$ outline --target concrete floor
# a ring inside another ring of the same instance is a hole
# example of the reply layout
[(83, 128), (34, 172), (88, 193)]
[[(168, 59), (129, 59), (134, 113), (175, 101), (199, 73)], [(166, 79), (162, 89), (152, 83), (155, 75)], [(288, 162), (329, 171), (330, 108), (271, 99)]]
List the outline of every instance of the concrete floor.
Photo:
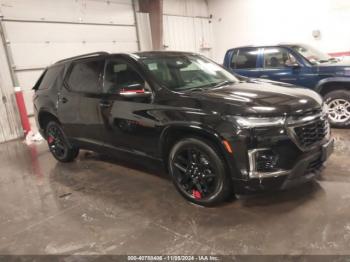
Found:
[(350, 254), (350, 168), (349, 164), (350, 142), (350, 132), (346, 130), (333, 130), (336, 141), (335, 153), (328, 162), (322, 180), (284, 192), (260, 195), (232, 201), (218, 208), (202, 208), (187, 203), (175, 190), (158, 164), (142, 160), (137, 166), (134, 160), (123, 159), (114, 160), (86, 151), (81, 152), (77, 161), (69, 164), (58, 163), (49, 153), (45, 142), (29, 146), (20, 141), (15, 141), (0, 145), (0, 161), (1, 165), (0, 186), (0, 254)]

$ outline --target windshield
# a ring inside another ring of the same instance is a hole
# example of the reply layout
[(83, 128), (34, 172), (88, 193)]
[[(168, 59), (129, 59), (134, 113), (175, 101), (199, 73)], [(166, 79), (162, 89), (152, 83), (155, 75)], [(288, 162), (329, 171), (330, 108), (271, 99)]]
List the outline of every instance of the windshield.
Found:
[(305, 57), (310, 63), (315, 64), (327, 62), (335, 60), (335, 59), (324, 53), (312, 47), (305, 45), (294, 45), (296, 46), (291, 46), (291, 48)]
[(200, 90), (204, 88), (214, 88), (226, 84), (236, 82), (239, 80), (230, 73), (213, 62), (200, 56), (194, 55), (181, 55), (183, 54), (169, 56), (165, 54), (154, 57), (141, 57), (140, 60), (161, 84), (174, 91), (195, 90)]

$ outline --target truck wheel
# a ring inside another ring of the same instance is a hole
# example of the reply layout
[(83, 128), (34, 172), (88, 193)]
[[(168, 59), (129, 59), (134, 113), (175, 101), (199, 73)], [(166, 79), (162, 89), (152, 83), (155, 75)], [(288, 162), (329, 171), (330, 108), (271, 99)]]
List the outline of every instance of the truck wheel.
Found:
[(74, 160), (78, 155), (79, 151), (79, 149), (74, 147), (70, 145), (60, 125), (55, 121), (52, 121), (47, 124), (46, 129), (46, 137), (47, 141), (50, 151), (52, 154), (58, 161), (63, 162), (70, 162)]
[(207, 140), (192, 137), (182, 139), (173, 146), (169, 155), (169, 171), (176, 189), (189, 201), (202, 206), (213, 206), (219, 204), (228, 199), (232, 192), (231, 180), (226, 171), (225, 163), (220, 156), (220, 154), (214, 144)]
[(329, 120), (332, 127), (336, 127), (343, 128), (350, 127), (350, 91), (344, 90), (338, 90), (327, 93), (324, 97), (324, 99), (328, 107), (328, 110)]

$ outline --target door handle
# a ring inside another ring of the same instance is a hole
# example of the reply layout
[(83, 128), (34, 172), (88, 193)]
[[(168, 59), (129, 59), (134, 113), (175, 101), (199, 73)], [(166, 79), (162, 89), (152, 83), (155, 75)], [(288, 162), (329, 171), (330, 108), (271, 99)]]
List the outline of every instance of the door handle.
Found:
[(108, 108), (111, 107), (112, 104), (109, 102), (101, 102), (99, 103), (100, 107), (104, 108)]
[(63, 97), (60, 99), (62, 103), (67, 103), (68, 101), (68, 99), (64, 97)]
[(260, 78), (268, 78), (268, 75), (261, 75)]

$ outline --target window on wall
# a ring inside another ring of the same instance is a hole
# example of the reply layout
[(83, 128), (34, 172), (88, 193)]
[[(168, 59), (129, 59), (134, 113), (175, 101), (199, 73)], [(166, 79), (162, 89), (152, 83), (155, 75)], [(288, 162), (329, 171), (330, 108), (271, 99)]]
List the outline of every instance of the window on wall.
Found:
[(284, 68), (289, 66), (290, 65), (297, 63), (297, 62), (294, 56), (287, 50), (283, 48), (265, 48), (264, 51), (264, 68)]
[(129, 88), (133, 86), (137, 89), (145, 86), (145, 82), (138, 72), (137, 72), (125, 62), (121, 60), (112, 60), (107, 63), (103, 88), (103, 92), (112, 94), (118, 92), (118, 90), (125, 88)]
[(100, 93), (100, 81), (102, 74), (104, 66), (104, 60), (97, 60), (89, 61), (83, 61), (74, 63), (73, 67), (68, 80), (68, 84), (71, 90), (80, 92), (93, 93)]
[(258, 56), (258, 52), (259, 50), (255, 48), (250, 48), (248, 49), (240, 49), (235, 51), (231, 62), (231, 68), (238, 69), (245, 69), (256, 68), (256, 64)]

